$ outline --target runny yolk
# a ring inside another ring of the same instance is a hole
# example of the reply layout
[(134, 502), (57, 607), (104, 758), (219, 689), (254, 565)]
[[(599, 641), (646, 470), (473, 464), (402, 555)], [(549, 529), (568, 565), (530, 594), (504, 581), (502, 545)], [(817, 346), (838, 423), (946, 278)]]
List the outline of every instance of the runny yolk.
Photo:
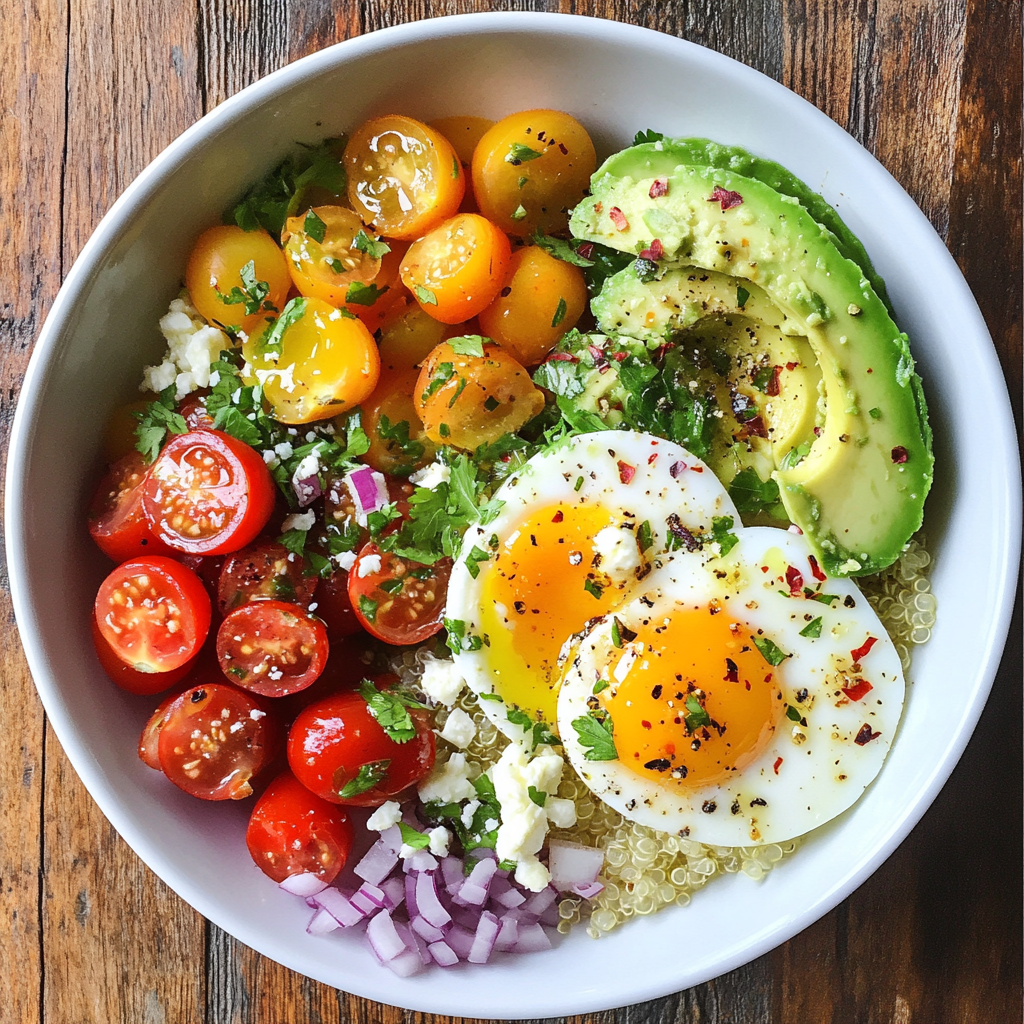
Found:
[(533, 715), (537, 712), (548, 723), (555, 722), (558, 677), (557, 658), (564, 642), (594, 617), (607, 613), (622, 600), (622, 595), (594, 565), (594, 536), (616, 521), (608, 510), (595, 505), (557, 505), (547, 506), (521, 521), (486, 565), (487, 577), (482, 596), (482, 623), (490, 645), (485, 649), (495, 681), (496, 689), (507, 705), (515, 705)]
[(677, 608), (668, 620), (651, 621), (638, 629), (635, 641), (627, 630), (622, 651), (612, 648), (611, 679), (622, 656), (632, 660), (620, 684), (613, 684), (597, 697), (613, 721), (614, 738), (620, 762), (642, 777), (692, 790), (724, 782), (754, 761), (768, 745), (783, 711), (778, 668), (771, 667), (752, 642), (749, 631), (713, 603), (696, 608)]

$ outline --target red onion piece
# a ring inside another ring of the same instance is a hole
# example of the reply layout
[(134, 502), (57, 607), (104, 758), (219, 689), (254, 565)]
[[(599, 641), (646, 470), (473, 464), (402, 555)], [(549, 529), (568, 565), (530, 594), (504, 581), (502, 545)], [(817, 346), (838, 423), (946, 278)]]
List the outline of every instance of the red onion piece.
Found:
[(532, 924), (528, 925), (520, 924), (518, 931), (518, 938), (513, 951), (519, 953), (536, 952), (552, 948), (551, 940), (543, 927), (539, 924)]
[(454, 925), (447, 933), (445, 941), (463, 961), (467, 958), (472, 948), (475, 938), (475, 933), (459, 925)]
[(604, 885), (599, 882), (592, 882), (590, 883), (580, 883), (572, 886), (570, 891), (583, 898), (589, 900), (593, 899), (601, 893), (604, 889)]
[(463, 863), (460, 859), (454, 856), (448, 856), (442, 859), (441, 868), (444, 884), (448, 892), (452, 893), (458, 890), (464, 882)]
[(329, 888), (313, 897), (314, 902), (317, 907), (326, 911), (334, 917), (342, 927), (351, 927), (361, 922), (367, 916), (352, 904), (349, 898), (339, 890), (333, 888)]
[(512, 915), (504, 915), (501, 919), (501, 926), (494, 947), (495, 951), (511, 951), (515, 949), (518, 939), (518, 931), (519, 925), (517, 920)]
[(409, 950), (415, 951), (421, 967), (431, 966), (432, 959), (427, 950), (427, 944), (424, 940), (414, 933), (409, 924), (401, 921), (393, 921), (396, 931)]
[(412, 917), (419, 915), (419, 910), (416, 895), (416, 886), (419, 873), (409, 873), (404, 876), (404, 887), (405, 901), (408, 914)]
[(440, 902), (433, 873), (423, 872), (416, 877), (415, 901), (418, 915), (422, 917), (436, 928), (442, 928), (452, 920), (451, 916)]
[(481, 916), (470, 952), (467, 958), (470, 963), (486, 963), (490, 958), (500, 927), (500, 922), (494, 914), (485, 910)]
[(386, 909), (392, 910), (399, 906), (405, 899), (405, 893), (404, 880), (403, 876), (393, 875), (380, 883), (380, 889), (384, 895), (384, 905)]
[(308, 934), (318, 936), (327, 934), (341, 927), (336, 918), (325, 909), (317, 909), (307, 926), (306, 930)]
[(434, 926), (421, 916), (416, 916), (411, 921), (411, 928), (414, 933), (429, 943), (439, 941), (444, 938), (445, 932), (440, 928)]
[(383, 906), (383, 900), (379, 903), (372, 899), (365, 893), (360, 890), (354, 893), (350, 898), (350, 904), (365, 916), (369, 916), (373, 914)]
[(370, 919), (365, 932), (373, 953), (383, 965), (408, 949), (397, 930), (389, 912), (385, 910), (378, 913)]
[(300, 508), (304, 508), (311, 504), (323, 494), (318, 476), (315, 474), (300, 480), (292, 480), (292, 487)]
[(438, 867), (438, 862), (426, 849), (421, 849), (416, 851), (411, 856), (405, 859), (404, 864), (404, 870), (408, 872), (412, 871), (416, 872), (433, 871)]
[(363, 466), (349, 473), (345, 479), (354, 500), (357, 513), (365, 515), (383, 508), (388, 502), (388, 493), (384, 476), (368, 466)]
[(595, 882), (604, 864), (604, 852), (598, 849), (559, 840), (552, 840), (549, 844), (549, 867), (553, 886), (560, 891), (570, 890), (575, 885)]
[(309, 897), (321, 892), (327, 888), (327, 883), (314, 873), (306, 872), (290, 876), (279, 883), (280, 888), (292, 894), (302, 897)]
[(510, 910), (520, 906), (526, 902), (527, 897), (517, 889), (510, 888), (506, 891), (495, 895), (492, 890), (492, 899), (497, 903)]
[(557, 891), (554, 887), (549, 885), (538, 893), (534, 893), (526, 902), (521, 909), (526, 913), (538, 917), (539, 917), (552, 905), (557, 897)]
[(384, 963), (388, 968), (399, 977), (409, 977), (419, 972), (423, 966), (420, 956), (415, 950), (409, 950)]
[(355, 866), (352, 871), (360, 878), (374, 885), (379, 885), (387, 878), (398, 862), (398, 853), (397, 848), (392, 850), (383, 835)]
[(435, 941), (428, 946), (428, 950), (433, 959), (439, 966), (446, 967), (452, 966), (458, 963), (459, 958), (449, 945), (443, 941)]

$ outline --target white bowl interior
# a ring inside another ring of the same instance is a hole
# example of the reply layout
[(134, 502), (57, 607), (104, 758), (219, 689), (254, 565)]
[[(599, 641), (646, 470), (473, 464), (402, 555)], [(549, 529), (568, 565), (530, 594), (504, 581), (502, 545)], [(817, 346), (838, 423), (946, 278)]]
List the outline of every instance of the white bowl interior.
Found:
[[(259, 951), (305, 974), (357, 994), (419, 1010), (505, 1019), (584, 1012), (646, 999), (704, 981), (757, 956), (820, 917), (866, 878), (909, 832), (951, 771), (981, 711), (1005, 638), (1019, 543), (1019, 496), (1015, 438), (1003, 381), (983, 321), (959, 272), (928, 222), (882, 167), (825, 116), (774, 82), (722, 56), (669, 37), (604, 21), (545, 15), (481, 15), (416, 23), (347, 42), (280, 71), (221, 106), (168, 149), (126, 192), (92, 237), (56, 301), (35, 352), (18, 413), (10, 463), (7, 520), (16, 609), (32, 671), (57, 734), (86, 785), (117, 829), (153, 870), (201, 912)], [(310, 938), (302, 903), (278, 891), (251, 863), (242, 840), (248, 808), (208, 804), (188, 798), (138, 761), (134, 745), (153, 700), (129, 697), (112, 687), (93, 658), (87, 621), (96, 587), (110, 567), (86, 536), (83, 511), (98, 477), (101, 432), (110, 411), (135, 393), (143, 364), (158, 360), (164, 345), (155, 324), (177, 290), (190, 244), (241, 192), (294, 146), (353, 128), (369, 115), (395, 111), (426, 119), (462, 112), (490, 116), (541, 106), (569, 110), (588, 126), (603, 154), (627, 144), (638, 129), (711, 137), (777, 159), (822, 192), (858, 233), (888, 284), (902, 327), (910, 334), (931, 404), (939, 469), (926, 514), (940, 619), (931, 642), (918, 652), (901, 733), (878, 780), (852, 811), (821, 831), (759, 885), (742, 876), (718, 880), (687, 907), (635, 922), (600, 941), (600, 970), (594, 970), (596, 948), (581, 930), (548, 954), (397, 980), (352, 937)]]

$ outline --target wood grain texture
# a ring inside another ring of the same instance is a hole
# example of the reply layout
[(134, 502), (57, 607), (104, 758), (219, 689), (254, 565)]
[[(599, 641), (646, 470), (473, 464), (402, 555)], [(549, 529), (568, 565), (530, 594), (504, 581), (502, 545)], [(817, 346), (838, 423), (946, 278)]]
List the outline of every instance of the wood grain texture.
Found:
[[(979, 300), (1003, 361), (1019, 423), (1021, 380), (1021, 6), (1014, 0), (532, 0), (490, 3), (468, 0), (160, 0), (148, 5), (125, 0), (12, 1), (5, 7), (0, 50), (0, 199), (0, 440), (5, 441), (29, 348), (62, 275), (114, 198), (154, 155), (201, 114), (267, 72), (314, 50), (364, 31), (425, 17), (485, 10), (548, 10), (618, 19), (679, 35), (742, 60), (803, 94), (867, 146), (911, 193), (949, 245)], [(4, 575), (0, 604), (0, 695), (13, 744), (0, 754), (0, 1011), (0, 1024), (158, 1024), (427, 1024), (449, 1020), (371, 1003), (310, 981), (262, 957), (197, 916), (143, 867), (93, 805), (44, 723), (15, 635)], [(1021, 1019), (1020, 606), (1006, 659), (976, 735), (946, 789), (900, 850), (850, 900), (780, 949), (713, 982), (646, 1004), (564, 1020), (586, 1024), (691, 1024), (954, 1024), (1003, 1024)]]

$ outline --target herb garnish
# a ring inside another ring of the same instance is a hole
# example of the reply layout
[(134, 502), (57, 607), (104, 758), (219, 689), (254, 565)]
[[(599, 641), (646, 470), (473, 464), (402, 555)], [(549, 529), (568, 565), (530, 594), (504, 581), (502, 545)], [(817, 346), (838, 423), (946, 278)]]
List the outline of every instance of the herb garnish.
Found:
[(618, 755), (613, 736), (613, 722), (605, 710), (591, 710), (586, 714), (572, 721), (571, 725), (576, 732), (581, 746), (585, 748), (584, 758), (591, 761), (603, 761), (618, 760)]

